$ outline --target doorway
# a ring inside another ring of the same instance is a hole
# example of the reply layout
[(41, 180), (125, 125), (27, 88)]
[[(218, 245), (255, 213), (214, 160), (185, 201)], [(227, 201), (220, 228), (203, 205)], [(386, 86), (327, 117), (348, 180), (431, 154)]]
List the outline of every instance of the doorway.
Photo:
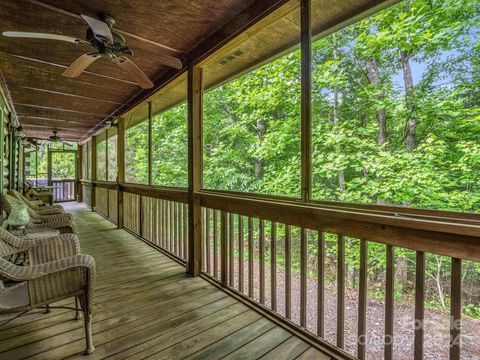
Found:
[(59, 150), (49, 149), (48, 154), (48, 184), (52, 190), (54, 202), (58, 202), (77, 201), (77, 179), (78, 175), (77, 168), (78, 167), (77, 160), (77, 150)]

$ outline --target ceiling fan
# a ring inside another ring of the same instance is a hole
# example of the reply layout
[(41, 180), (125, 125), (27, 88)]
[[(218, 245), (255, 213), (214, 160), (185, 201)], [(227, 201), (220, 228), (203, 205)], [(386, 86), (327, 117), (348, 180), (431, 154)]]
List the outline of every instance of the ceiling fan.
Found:
[(53, 135), (50, 136), (48, 140), (43, 142), (41, 145), (42, 146), (46, 145), (48, 141), (49, 142), (60, 142), (67, 146), (67, 147), (71, 147), (73, 144), (70, 142), (66, 141), (61, 138), (61, 136), (57, 135), (59, 131), (53, 130)]
[[(63, 35), (43, 33), (7, 31), (2, 34), (7, 37), (56, 40), (69, 42), (81, 45), (88, 45), (94, 48), (94, 51), (83, 54), (72, 63), (63, 73), (64, 76), (72, 78), (77, 77), (91, 64), (98, 59), (103, 58), (110, 60), (132, 76), (136, 83), (143, 88), (149, 88), (153, 87), (153, 83), (137, 65), (129, 58), (133, 56), (133, 51), (129, 47), (125, 46), (125, 38), (120, 34), (112, 30), (116, 20), (108, 14), (102, 14), (99, 20), (85, 15), (80, 15), (87, 23), (89, 27), (86, 32), (86, 40)], [(177, 69), (181, 69), (183, 65), (179, 59), (174, 57), (162, 54), (158, 60), (166, 65)]]

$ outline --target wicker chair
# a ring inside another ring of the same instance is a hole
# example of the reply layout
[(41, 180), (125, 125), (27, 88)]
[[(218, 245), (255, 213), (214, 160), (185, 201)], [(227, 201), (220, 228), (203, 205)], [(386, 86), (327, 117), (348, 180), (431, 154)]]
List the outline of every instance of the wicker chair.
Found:
[(95, 266), (93, 258), (87, 255), (81, 255), (79, 242), (77, 237), (69, 233), (54, 237), (34, 240), (24, 240), (16, 237), (0, 227), (0, 280), (10, 282), (10, 286), (0, 290), (0, 313), (20, 313), (6, 322), (13, 320), (34, 308), (44, 306), (49, 310), (49, 304), (62, 299), (75, 296), (75, 319), (79, 319), (79, 305), (84, 314), (86, 337), (86, 352), (91, 353), (93, 349), (91, 329), (92, 319), (92, 299), (95, 282)]
[[(32, 220), (28, 226), (27, 224), (27, 228), (35, 229), (50, 228), (58, 229), (62, 233), (76, 233), (76, 227), (73, 222), (73, 218), (71, 214), (67, 213), (63, 214), (51, 215), (40, 215), (33, 210), (27, 206), (27, 210)], [(16, 204), (25, 205), (24, 203), (18, 200), (12, 196), (7, 194), (2, 194), (0, 197), (0, 209), (4, 211), (9, 215), (11, 211), (11, 205)]]
[[(58, 236), (47, 238), (28, 240), (17, 237), (13, 235), (6, 230), (0, 227), (0, 257), (4, 257), (17, 264), (27, 265), (34, 265), (56, 260), (78, 254), (80, 253), (80, 245), (77, 236), (72, 234), (62, 234)], [(13, 259), (23, 259), (20, 262)]]
[(91, 354), (94, 349), (91, 330), (93, 309), (92, 304), (95, 281), (95, 264), (93, 258), (88, 255), (77, 254), (69, 257), (36, 265), (19, 266), (0, 257), (0, 276), (4, 279), (17, 282), (13, 285), (4, 289), (0, 290), (0, 312), (21, 312), (20, 315), (34, 308), (38, 308), (63, 299), (71, 297), (78, 298), (83, 311), (86, 337), (86, 353)]
[(40, 215), (51, 215), (62, 214), (65, 212), (63, 207), (60, 205), (51, 205), (45, 206), (42, 200), (31, 200), (29, 199), (19, 192), (15, 190), (8, 190), (8, 194), (20, 201), (26, 205), (31, 209)]

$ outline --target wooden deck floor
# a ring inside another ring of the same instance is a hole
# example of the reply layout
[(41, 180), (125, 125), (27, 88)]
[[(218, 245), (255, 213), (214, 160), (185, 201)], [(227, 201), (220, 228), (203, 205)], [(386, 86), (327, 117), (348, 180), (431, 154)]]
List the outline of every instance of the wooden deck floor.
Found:
[(0, 328), (0, 359), (62, 359), (67, 358), (100, 359), (218, 359), (325, 359), (329, 358), (304, 342), (202, 279), (186, 277), (184, 268), (164, 255), (140, 241), (125, 231), (116, 229), (114, 225), (81, 205), (67, 205), (69, 211), (75, 214), (83, 253), (94, 255), (97, 266), (97, 281), (93, 330), (94, 336), (95, 352), (88, 357), (84, 355), (84, 333), (82, 320), (75, 321), (73, 311), (56, 309), (48, 315), (38, 309)]

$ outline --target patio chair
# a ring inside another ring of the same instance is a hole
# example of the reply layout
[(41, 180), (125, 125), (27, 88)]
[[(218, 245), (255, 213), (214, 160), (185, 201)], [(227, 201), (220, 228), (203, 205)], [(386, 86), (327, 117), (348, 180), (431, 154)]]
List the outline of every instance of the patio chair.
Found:
[(45, 205), (42, 200), (31, 200), (29, 199), (19, 192), (15, 190), (9, 190), (7, 193), (25, 204), (31, 209), (40, 215), (51, 215), (62, 214), (65, 212), (63, 207), (60, 205)]
[(0, 256), (0, 276), (4, 279), (14, 282), (13, 285), (0, 290), (0, 313), (18, 313), (14, 318), (7, 320), (7, 322), (24, 314), (32, 309), (42, 307), (54, 302), (71, 297), (78, 299), (84, 315), (84, 319), (86, 343), (86, 353), (90, 355), (94, 350), (91, 327), (93, 310), (92, 304), (95, 281), (95, 265), (94, 260), (90, 255), (77, 254), (72, 256), (35, 265), (19, 266), (5, 259)]
[[(40, 215), (33, 210), (27, 206), (27, 210), (31, 218), (31, 222), (27, 226), (27, 228), (36, 229), (49, 228), (58, 229), (62, 233), (76, 233), (76, 227), (73, 221), (72, 215), (68, 213), (52, 215)], [(4, 211), (9, 215), (11, 211), (11, 205), (15, 204), (24, 205), (24, 203), (18, 200), (12, 196), (7, 194), (2, 194), (0, 197), (0, 209)]]
[(18, 265), (34, 265), (56, 260), (78, 254), (80, 253), (80, 245), (77, 236), (72, 234), (63, 234), (48, 238), (35, 239), (31, 240), (23, 239), (13, 235), (0, 226), (0, 257), (4, 257)]

